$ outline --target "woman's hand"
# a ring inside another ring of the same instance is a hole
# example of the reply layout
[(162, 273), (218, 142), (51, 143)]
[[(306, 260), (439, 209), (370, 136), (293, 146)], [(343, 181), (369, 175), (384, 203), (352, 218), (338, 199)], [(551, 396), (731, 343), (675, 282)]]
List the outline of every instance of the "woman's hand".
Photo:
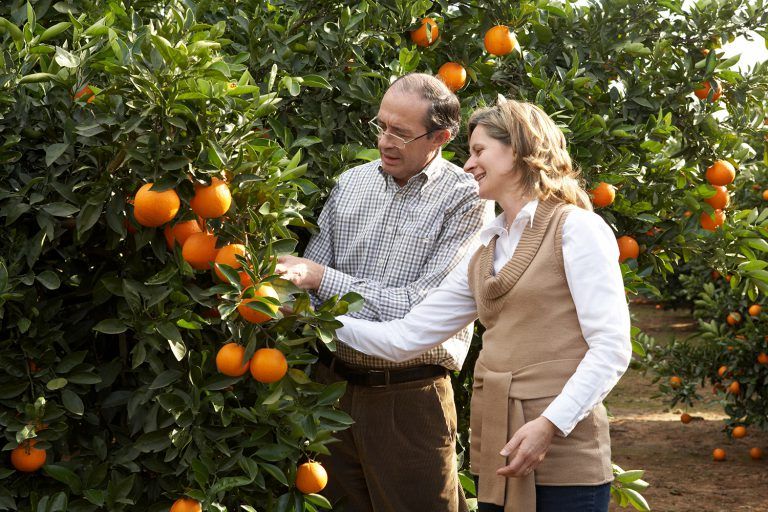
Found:
[(499, 453), (504, 456), (513, 455), (508, 465), (498, 469), (496, 474), (506, 477), (524, 477), (533, 471), (543, 461), (551, 443), (552, 438), (557, 431), (557, 427), (545, 417), (541, 416), (519, 428), (510, 440)]

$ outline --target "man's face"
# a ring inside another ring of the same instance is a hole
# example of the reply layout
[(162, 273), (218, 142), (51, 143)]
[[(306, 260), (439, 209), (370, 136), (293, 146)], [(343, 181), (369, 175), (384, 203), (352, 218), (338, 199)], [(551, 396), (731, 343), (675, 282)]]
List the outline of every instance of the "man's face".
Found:
[(427, 101), (411, 93), (390, 90), (383, 97), (377, 117), (379, 125), (387, 133), (378, 139), (378, 148), (381, 154), (383, 171), (394, 177), (398, 184), (403, 185), (413, 176), (417, 174), (436, 156), (443, 141), (439, 130), (413, 141), (403, 146), (402, 140), (407, 141), (425, 134), (428, 130), (424, 123), (428, 107)]

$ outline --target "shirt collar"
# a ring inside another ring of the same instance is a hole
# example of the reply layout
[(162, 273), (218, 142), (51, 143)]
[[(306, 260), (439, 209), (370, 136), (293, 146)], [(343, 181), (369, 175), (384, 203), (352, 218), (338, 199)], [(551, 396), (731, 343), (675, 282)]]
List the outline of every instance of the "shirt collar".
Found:
[[(440, 153), (418, 173), (411, 178), (408, 183), (415, 182), (420, 182), (420, 186), (422, 186), (438, 175), (438, 174), (444, 166), (445, 161), (442, 157), (441, 153)], [(379, 160), (378, 169), (380, 173), (385, 180), (386, 187), (389, 188), (391, 186), (398, 187), (391, 175), (384, 172)]]
[[(481, 244), (487, 246), (495, 235), (500, 235), (506, 232), (505, 225), (505, 218), (504, 213), (502, 213), (480, 230), (479, 237)], [(539, 202), (537, 198), (526, 204), (520, 211), (513, 222), (525, 221), (529, 226), (533, 227), (534, 216)]]

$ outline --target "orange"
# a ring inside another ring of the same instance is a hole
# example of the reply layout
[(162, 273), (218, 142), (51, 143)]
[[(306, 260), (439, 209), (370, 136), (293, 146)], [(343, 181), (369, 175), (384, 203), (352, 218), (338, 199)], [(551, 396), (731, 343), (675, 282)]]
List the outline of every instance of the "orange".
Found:
[(732, 312), (727, 315), (726, 320), (727, 324), (731, 326), (735, 326), (741, 322), (741, 315), (737, 312)]
[(712, 79), (700, 84), (699, 84), (698, 88), (693, 93), (700, 99), (707, 99), (709, 95), (711, 89), (714, 87), (715, 90), (712, 96), (711, 102), (717, 101), (721, 96), (722, 92), (722, 88), (717, 80)]
[(41, 468), (46, 462), (47, 455), (45, 450), (39, 449), (34, 447), (37, 442), (34, 438), (24, 442), (11, 451), (11, 462), (14, 468), (21, 472), (34, 472)]
[(768, 189), (767, 189), (762, 192), (762, 199), (768, 201)]
[(639, 256), (640, 249), (638, 243), (632, 236), (624, 235), (617, 239), (619, 250), (619, 262), (623, 263), (626, 259), (633, 259)]
[(210, 233), (194, 233), (189, 236), (182, 247), (182, 258), (186, 261), (196, 270), (205, 270), (210, 268), (210, 264), (214, 262), (217, 255), (216, 242), (217, 244), (217, 237)]
[(182, 247), (191, 234), (203, 232), (198, 220), (190, 220), (179, 222), (172, 226), (168, 223), (164, 229), (164, 235), (168, 249), (172, 251), (176, 242)]
[(684, 217), (689, 218), (692, 214), (693, 213), (689, 210), (687, 210), (683, 213)]
[(768, 355), (764, 352), (762, 352), (758, 354), (757, 358), (757, 362), (760, 364), (768, 364)]
[(280, 350), (271, 348), (263, 348), (256, 351), (250, 361), (250, 371), (252, 376), (256, 381), (264, 383), (273, 383), (281, 380), (288, 370), (288, 366), (286, 358)]
[[(427, 47), (434, 43), (437, 39), (439, 34), (439, 30), (436, 22), (433, 18), (426, 17), (421, 20), (421, 26), (410, 32), (411, 39), (413, 43), (420, 47)], [(429, 30), (429, 37), (428, 39), (427, 30)]]
[(715, 281), (722, 275), (718, 272), (719, 271), (714, 270), (711, 273), (712, 280)]
[(740, 384), (738, 381), (734, 381), (728, 386), (727, 391), (732, 394), (736, 395), (740, 393)]
[(716, 461), (724, 461), (726, 458), (726, 451), (720, 448), (716, 448), (712, 453), (713, 459)]
[(134, 216), (139, 224), (148, 227), (157, 227), (170, 221), (175, 217), (179, 210), (180, 206), (180, 200), (176, 192), (172, 189), (161, 191), (150, 190), (153, 184), (148, 182), (138, 190), (134, 198)]
[(615, 187), (612, 185), (601, 181), (591, 192), (593, 205), (597, 207), (604, 207), (613, 203), (615, 198)]
[(706, 169), (705, 177), (711, 185), (720, 186), (728, 185), (734, 181), (735, 177), (735, 168), (728, 160), (718, 160)]
[(196, 500), (189, 498), (180, 498), (175, 501), (171, 507), (169, 512), (201, 512), (202, 510), (201, 504)]
[(747, 431), (745, 427), (743, 426), (737, 426), (733, 428), (732, 433), (732, 437), (736, 439), (740, 439), (745, 437), (747, 435)]
[(233, 342), (225, 345), (218, 350), (216, 357), (216, 365), (219, 372), (230, 377), (239, 377), (246, 373), (249, 367), (249, 359), (244, 359), (245, 351), (245, 347)]
[(727, 366), (721, 366), (718, 370), (718, 372), (717, 372), (720, 377), (723, 377), (726, 373), (728, 369)]
[(94, 91), (90, 88), (88, 84), (85, 85), (75, 93), (73, 99), (75, 100), (79, 100), (83, 97), (87, 103), (91, 103), (95, 100), (95, 95)]
[(730, 197), (728, 192), (725, 186), (718, 186), (714, 187), (715, 191), (715, 195), (711, 197), (704, 199), (704, 202), (708, 203), (711, 206), (716, 210), (720, 209), (721, 210), (725, 208), (729, 205), (730, 201)]
[[(215, 263), (223, 265), (228, 265), (234, 269), (238, 269), (242, 267), (242, 263), (235, 258), (238, 255), (245, 258), (247, 254), (245, 246), (241, 244), (229, 244), (220, 248), (217, 253), (215, 260)], [(217, 268), (215, 267), (215, 273), (221, 281), (227, 282), (226, 276)]]
[[(258, 311), (247, 306), (249, 302), (256, 301), (258, 297), (272, 297), (279, 300), (278, 294), (269, 283), (264, 283), (254, 287), (254, 298), (249, 298), (243, 299), (237, 309), (241, 316), (247, 321), (253, 323), (263, 323), (269, 321), (272, 317), (260, 311)], [(276, 305), (261, 303), (267, 306), (274, 314), (280, 308)]]
[(455, 62), (446, 62), (438, 69), (438, 76), (452, 92), (455, 92), (462, 88), (466, 83), (467, 75), (466, 70), (462, 65)]
[(487, 52), (493, 55), (500, 56), (506, 55), (512, 52), (517, 45), (517, 42), (514, 35), (506, 25), (498, 25), (489, 29), (484, 36), (484, 45)]
[(296, 488), (304, 494), (313, 494), (318, 492), (325, 488), (328, 480), (327, 472), (320, 463), (314, 462), (307, 462), (299, 465), (296, 475)]
[(225, 214), (230, 208), (232, 201), (231, 193), (226, 182), (218, 178), (213, 177), (209, 186), (196, 184), (194, 197), (190, 201), (190, 206), (195, 213), (203, 218), (218, 218)]
[(682, 380), (680, 377), (676, 376), (672, 376), (671, 378), (670, 376), (669, 382), (671, 387), (676, 388), (680, 387), (682, 384)]
[(763, 450), (758, 447), (754, 447), (749, 450), (750, 457), (754, 460), (758, 460), (762, 459), (763, 455)]
[(691, 422), (692, 420), (692, 418), (690, 414), (686, 413), (682, 413), (680, 417), (680, 419), (682, 423), (687, 424)]
[(700, 226), (705, 230), (714, 232), (718, 227), (722, 226), (725, 221), (725, 214), (721, 209), (717, 209), (711, 215), (704, 211), (701, 213), (700, 220)]
[(754, 304), (749, 307), (748, 312), (751, 316), (756, 317), (760, 315), (762, 310), (762, 307), (758, 304)]

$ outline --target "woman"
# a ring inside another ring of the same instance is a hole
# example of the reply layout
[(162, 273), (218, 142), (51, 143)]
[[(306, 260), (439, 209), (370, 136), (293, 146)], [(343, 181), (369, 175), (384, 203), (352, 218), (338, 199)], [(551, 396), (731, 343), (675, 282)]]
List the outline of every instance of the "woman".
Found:
[(578, 173), (573, 170), (562, 132), (540, 108), (526, 103), (507, 101), (474, 113), (469, 122), (470, 156), (463, 169), (477, 179), (480, 197), (498, 202), (504, 213), (480, 232), (481, 247), (461, 263), (450, 275), (404, 318), (382, 324), (341, 316), (344, 326), (336, 332), (340, 340), (365, 353), (396, 361), (407, 360), (437, 345), (478, 316), (485, 327), (482, 349), (475, 367), (471, 415), (471, 471), (479, 477), (478, 500), (481, 511), (591, 512), (608, 510), (612, 475), (607, 415), (601, 402), (626, 370), (631, 356), (629, 315), (618, 260), (618, 248), (610, 228), (592, 211), (587, 193), (578, 185)]

